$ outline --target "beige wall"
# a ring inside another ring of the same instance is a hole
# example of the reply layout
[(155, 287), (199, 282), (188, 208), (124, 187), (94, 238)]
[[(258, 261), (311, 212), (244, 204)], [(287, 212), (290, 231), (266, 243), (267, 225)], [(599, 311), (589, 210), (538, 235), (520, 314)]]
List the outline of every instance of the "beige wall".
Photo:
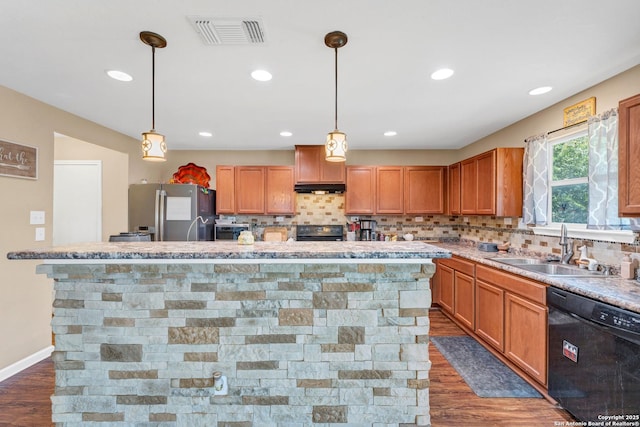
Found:
[[(0, 210), (0, 337), (3, 349), (0, 353), (0, 370), (51, 345), (51, 308), (52, 292), (50, 280), (43, 276), (35, 274), (35, 267), (39, 262), (7, 260), (6, 255), (9, 251), (27, 248), (50, 246), (52, 230), (54, 133), (57, 132), (128, 154), (132, 148), (137, 156), (137, 141), (108, 129), (37, 101), (4, 87), (0, 87), (0, 139), (38, 147), (38, 180), (30, 180), (0, 176), (0, 196), (2, 203)], [(35, 225), (29, 225), (29, 214), (30, 210), (44, 210), (46, 215), (46, 241), (34, 242)]]
[[(3, 347), (0, 357), (0, 370), (50, 345), (51, 286), (48, 278), (35, 274), (36, 262), (6, 260), (6, 253), (12, 250), (51, 245), (52, 182), (55, 132), (72, 137), (77, 140), (114, 150), (129, 156), (128, 175), (129, 183), (139, 182), (143, 178), (151, 182), (167, 182), (180, 165), (193, 162), (208, 169), (214, 186), (216, 164), (293, 164), (293, 150), (277, 151), (169, 151), (169, 161), (162, 163), (143, 162), (140, 157), (139, 141), (44, 104), (0, 86), (0, 139), (36, 146), (39, 150), (39, 180), (31, 180), (0, 177), (0, 196), (3, 200), (0, 215), (1, 232), (0, 243), (0, 337)], [(525, 137), (562, 127), (562, 110), (568, 106), (592, 96), (596, 96), (598, 113), (616, 106), (619, 100), (640, 93), (640, 65), (632, 69), (457, 151), (438, 150), (384, 151), (350, 151), (348, 164), (417, 164), (446, 165), (497, 146), (521, 146)], [(112, 217), (116, 228), (126, 224), (126, 212), (123, 206), (125, 195), (119, 194), (105, 206), (105, 217)], [(29, 210), (44, 210), (47, 214), (46, 222), (47, 238), (44, 242), (34, 242), (35, 226), (29, 225)]]

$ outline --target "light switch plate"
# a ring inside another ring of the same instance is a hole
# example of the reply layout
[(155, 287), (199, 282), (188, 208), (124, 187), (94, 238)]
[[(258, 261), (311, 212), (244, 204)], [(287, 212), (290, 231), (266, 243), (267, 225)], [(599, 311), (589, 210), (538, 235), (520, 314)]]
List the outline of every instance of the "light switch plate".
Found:
[(30, 225), (40, 225), (45, 224), (45, 211), (30, 211)]
[(35, 241), (44, 241), (45, 239), (45, 227), (39, 227), (35, 228)]
[(512, 218), (508, 217), (504, 217), (503, 220), (504, 224), (507, 225), (512, 225)]

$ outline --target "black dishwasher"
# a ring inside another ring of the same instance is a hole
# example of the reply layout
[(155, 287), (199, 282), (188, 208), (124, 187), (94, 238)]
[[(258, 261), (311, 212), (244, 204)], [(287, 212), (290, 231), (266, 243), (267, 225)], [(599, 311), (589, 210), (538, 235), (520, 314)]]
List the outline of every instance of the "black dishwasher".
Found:
[(549, 330), (548, 347), (549, 351), (548, 392), (564, 408), (580, 421), (602, 422), (608, 420), (631, 422), (623, 425), (640, 425), (640, 315), (626, 310), (549, 286), (547, 293), (547, 300), (549, 308)]

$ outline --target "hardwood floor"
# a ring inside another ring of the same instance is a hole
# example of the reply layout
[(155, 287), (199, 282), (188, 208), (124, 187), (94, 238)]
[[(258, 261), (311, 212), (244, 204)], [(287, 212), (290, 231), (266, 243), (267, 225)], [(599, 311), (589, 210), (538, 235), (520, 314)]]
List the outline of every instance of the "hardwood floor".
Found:
[[(497, 398), (479, 398), (474, 393), (442, 355), (435, 346), (430, 345), (429, 349), (432, 365), (430, 373), (431, 380), (430, 397), (432, 427), (465, 427), (518, 426), (527, 427), (534, 426), (551, 427), (572, 419), (568, 413), (554, 406), (545, 399)], [(50, 397), (54, 389), (54, 378), (52, 359), (47, 359), (0, 383), (0, 426), (40, 427), (51, 426), (51, 404)], [(430, 310), (431, 336), (465, 335), (466, 334), (438, 310)]]
[[(430, 410), (432, 427), (462, 427), (523, 426), (521, 427), (563, 425), (562, 421), (572, 421), (570, 414), (544, 399), (502, 398), (481, 398), (476, 395), (434, 345), (429, 345), (430, 359), (432, 363), (430, 374)], [(437, 309), (431, 309), (430, 314), (431, 336), (458, 336), (466, 334), (449, 319)]]

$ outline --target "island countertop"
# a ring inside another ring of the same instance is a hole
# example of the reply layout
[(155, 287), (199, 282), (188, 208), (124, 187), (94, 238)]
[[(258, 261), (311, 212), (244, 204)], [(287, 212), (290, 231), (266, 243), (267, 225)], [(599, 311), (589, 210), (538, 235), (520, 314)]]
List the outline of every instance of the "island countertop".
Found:
[(235, 242), (124, 242), (92, 243), (31, 249), (8, 252), (7, 257), (14, 260), (30, 260), (41, 259), (48, 263), (67, 263), (72, 262), (85, 263), (98, 260), (102, 263), (151, 262), (160, 262), (170, 260), (174, 262), (204, 262), (211, 263), (230, 262), (294, 262), (299, 259), (308, 262), (326, 262), (331, 259), (340, 262), (348, 262), (356, 260), (367, 262), (384, 262), (421, 263), (429, 259), (451, 257), (451, 251), (430, 244), (418, 241), (376, 242), (257, 242), (251, 245), (240, 245)]

